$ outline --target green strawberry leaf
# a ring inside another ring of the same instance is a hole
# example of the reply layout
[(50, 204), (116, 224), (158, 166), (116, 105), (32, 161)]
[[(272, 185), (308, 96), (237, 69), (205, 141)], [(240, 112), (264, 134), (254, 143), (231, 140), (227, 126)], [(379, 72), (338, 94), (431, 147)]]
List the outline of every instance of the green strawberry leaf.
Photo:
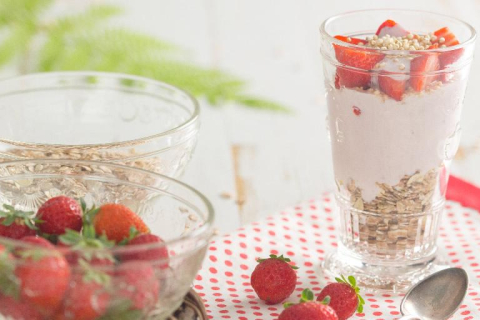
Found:
[(131, 226), (129, 230), (129, 236), (118, 243), (120, 244), (118, 245), (125, 245), (129, 243), (132, 240), (139, 235), (140, 235), (140, 232), (134, 227), (136, 226)]
[(80, 261), (79, 259), (79, 264), (83, 271), (84, 272), (83, 279), (86, 282), (94, 282), (103, 286), (104, 287), (109, 287), (111, 283), (111, 276), (108, 274), (91, 266), (86, 260), (81, 259)]
[(358, 295), (358, 299), (359, 299), (361, 305), (364, 305), (365, 303), (365, 302), (362, 296)]
[[(272, 254), (269, 257), (270, 260), (271, 259), (275, 259), (288, 263), (292, 269), (297, 270), (300, 268), (294, 265), (290, 264), (291, 260), (292, 259), (283, 256), (283, 254), (279, 256)], [(268, 259), (259, 259), (261, 258), (257, 259), (257, 262), (260, 263), (264, 262), (264, 261), (268, 260)]]
[(15, 222), (16, 218), (15, 216), (10, 216), (6, 217), (4, 221), (1, 223), (5, 226), (9, 226), (13, 224)]
[(291, 302), (287, 302), (283, 304), (284, 309), (286, 309), (294, 305), (295, 304)]
[(85, 201), (84, 198), (80, 198), (79, 202), (80, 201), (81, 208), (83, 213), (87, 212), (86, 211), (87, 206)]
[(0, 253), (0, 292), (15, 299), (19, 299), (20, 291), (20, 287), (18, 279), (15, 276), (14, 270), (15, 268), (15, 262), (6, 250)]
[(339, 283), (345, 283), (343, 280), (337, 277), (335, 277), (335, 280)]
[(7, 211), (11, 211), (10, 212), (15, 210), (13, 206), (6, 204), (4, 204), (3, 206)]
[(304, 289), (301, 294), (301, 298), (300, 300), (301, 304), (303, 302), (313, 301), (315, 297), (313, 292), (309, 289)]
[(348, 276), (348, 280), (352, 287), (355, 288), (356, 288), (356, 279), (352, 276)]
[(360, 303), (357, 309), (358, 314), (359, 313), (363, 313), (364, 306), (361, 304)]
[(138, 320), (143, 318), (143, 312), (140, 310), (131, 310), (132, 306), (132, 302), (129, 300), (120, 300), (116, 300), (112, 302), (107, 311), (106, 314), (96, 320)]
[(331, 301), (331, 297), (327, 295), (327, 296), (320, 302), (325, 305), (329, 305), (330, 301)]
[(11, 226), (14, 222), (19, 221), (16, 223), (20, 224), (23, 222), (28, 228), (35, 230), (39, 229), (34, 225), (37, 223), (41, 223), (41, 220), (35, 218), (35, 212), (31, 211), (25, 211), (15, 210), (13, 206), (5, 204), (3, 206), (7, 211), (0, 211), (0, 217), (5, 219), (1, 222), (5, 226)]
[(335, 278), (336, 282), (348, 284), (354, 289), (358, 299), (358, 303), (357, 312), (362, 313), (364, 308), (365, 302), (363, 298), (360, 294), (360, 289), (357, 285), (357, 282), (354, 276), (348, 276), (348, 281), (346, 280), (344, 275), (341, 275), (341, 278)]

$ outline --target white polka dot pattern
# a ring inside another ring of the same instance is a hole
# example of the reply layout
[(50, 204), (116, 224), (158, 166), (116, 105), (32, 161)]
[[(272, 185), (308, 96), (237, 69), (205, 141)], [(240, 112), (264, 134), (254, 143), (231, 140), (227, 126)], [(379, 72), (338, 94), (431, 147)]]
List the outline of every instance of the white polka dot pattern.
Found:
[[(297, 301), (301, 291), (305, 288), (311, 288), (317, 295), (321, 289), (318, 268), (326, 253), (337, 246), (333, 213), (334, 203), (332, 194), (324, 194), (322, 200), (315, 200), (284, 210), (280, 214), (242, 228), (232, 234), (217, 238), (211, 244), (204, 264), (193, 286), (203, 299), (210, 319), (269, 320), (277, 319), (283, 308), (282, 304), (268, 306), (258, 299), (250, 284), (250, 276), (256, 265), (256, 258), (266, 257), (270, 254), (284, 254), (293, 260), (299, 267), (297, 289), (287, 301)], [(452, 266), (463, 267), (469, 273), (471, 286), (463, 304), (452, 319), (465, 320), (480, 319), (480, 213), (463, 207), (456, 203), (449, 202), (446, 207), (445, 214), (440, 232), (439, 244)], [(366, 301), (364, 313), (355, 315), (350, 319), (375, 320), (391, 320), (400, 318), (399, 305), (402, 296), (385, 294), (381, 295), (363, 294)]]

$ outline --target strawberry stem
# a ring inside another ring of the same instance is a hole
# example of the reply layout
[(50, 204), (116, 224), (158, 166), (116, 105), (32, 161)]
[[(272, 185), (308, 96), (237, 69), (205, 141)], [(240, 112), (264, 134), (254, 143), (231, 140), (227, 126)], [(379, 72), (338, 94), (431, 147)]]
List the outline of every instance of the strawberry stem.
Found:
[(43, 222), (42, 220), (35, 218), (35, 212), (31, 211), (25, 211), (17, 210), (11, 205), (4, 204), (3, 207), (6, 211), (0, 211), (0, 218), (4, 218), (1, 224), (5, 226), (11, 226), (14, 222), (21, 223), (25, 224), (28, 228), (34, 230), (38, 230), (38, 227), (35, 225)]
[(284, 257), (283, 254), (279, 256), (272, 254), (266, 259), (257, 259), (257, 262), (260, 263), (265, 261), (269, 259), (275, 259), (288, 263), (292, 269), (296, 270), (298, 269), (300, 269), (296, 266), (289, 263), (292, 262), (290, 258)]
[(362, 313), (364, 308), (365, 302), (363, 298), (360, 294), (360, 289), (357, 285), (357, 282), (354, 276), (348, 276), (348, 281), (343, 274), (342, 276), (341, 274), (340, 278), (336, 277), (335, 280), (340, 283), (344, 283), (347, 284), (353, 288), (357, 296), (358, 300), (358, 304), (357, 311), (358, 313)]
[(331, 299), (331, 297), (327, 295), (321, 302), (322, 304), (327, 305), (330, 303)]

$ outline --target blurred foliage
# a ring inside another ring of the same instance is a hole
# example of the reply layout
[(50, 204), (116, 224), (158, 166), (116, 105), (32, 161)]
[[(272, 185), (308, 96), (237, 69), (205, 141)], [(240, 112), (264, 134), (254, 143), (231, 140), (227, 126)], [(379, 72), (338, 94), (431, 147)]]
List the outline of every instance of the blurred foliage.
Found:
[(57, 71), (64, 70), (90, 70), (110, 72), (119, 72), (143, 76), (163, 81), (180, 87), (199, 97), (205, 97), (213, 106), (228, 102), (234, 102), (252, 108), (277, 111), (288, 111), (288, 108), (278, 103), (246, 94), (246, 83), (237, 77), (220, 70), (200, 67), (186, 61), (182, 50), (174, 45), (150, 36), (126, 29), (108, 25), (109, 21), (122, 13), (122, 8), (110, 5), (92, 5), (83, 12), (61, 16), (53, 19), (46, 19), (45, 15), (54, 4), (54, 0), (0, 0), (0, 33), (3, 37), (0, 43), (0, 67), (13, 62), (18, 63), (20, 73)]

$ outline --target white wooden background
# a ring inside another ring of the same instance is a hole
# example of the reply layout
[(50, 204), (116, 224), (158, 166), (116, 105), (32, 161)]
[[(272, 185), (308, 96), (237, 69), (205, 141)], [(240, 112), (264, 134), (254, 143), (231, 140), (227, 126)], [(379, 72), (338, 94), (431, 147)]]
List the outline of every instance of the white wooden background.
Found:
[[(203, 192), (215, 205), (219, 232), (226, 232), (303, 200), (318, 196), (324, 191), (332, 189), (333, 179), (330, 153), (325, 126), (326, 107), (324, 96), (322, 69), (319, 52), (319, 25), (326, 17), (346, 11), (393, 6), (397, 8), (420, 9), (449, 14), (467, 21), (480, 31), (480, 0), (405, 0), (401, 1), (309, 0), (117, 0), (112, 2), (126, 6), (126, 15), (121, 23), (170, 41), (188, 49), (194, 62), (225, 69), (250, 81), (251, 92), (289, 105), (295, 113), (287, 115), (251, 110), (232, 105), (214, 109), (202, 100), (202, 125), (198, 147), (183, 179)], [(480, 52), (473, 66), (465, 104), (463, 124), (470, 140), (480, 135)], [(456, 163), (453, 171), (480, 183), (480, 156), (475, 159), (471, 157)], [(60, 0), (62, 7), (88, 3), (98, 3), (102, 0)], [(477, 170), (472, 169), (476, 160)]]
[[(221, 232), (226, 232), (303, 200), (318, 196), (324, 191), (332, 189), (333, 179), (330, 152), (325, 129), (326, 106), (324, 96), (322, 69), (319, 52), (319, 24), (329, 16), (346, 11), (382, 7), (392, 3), (398, 8), (429, 10), (452, 15), (467, 21), (480, 30), (480, 0), (437, 0), (371, 1), (339, 0), (335, 1), (315, 0), (125, 0), (120, 3), (128, 7), (126, 22), (131, 26), (171, 41), (189, 49), (194, 60), (205, 65), (226, 69), (248, 80), (253, 93), (283, 102), (294, 109), (294, 115), (284, 115), (255, 111), (232, 105), (214, 109), (202, 100), (202, 126), (198, 147), (183, 179), (207, 195), (213, 203), (217, 213), (217, 225)], [(472, 69), (471, 81), (465, 102), (464, 128), (480, 136), (480, 63), (480, 52)], [(230, 199), (222, 197), (223, 193), (231, 195)]]

